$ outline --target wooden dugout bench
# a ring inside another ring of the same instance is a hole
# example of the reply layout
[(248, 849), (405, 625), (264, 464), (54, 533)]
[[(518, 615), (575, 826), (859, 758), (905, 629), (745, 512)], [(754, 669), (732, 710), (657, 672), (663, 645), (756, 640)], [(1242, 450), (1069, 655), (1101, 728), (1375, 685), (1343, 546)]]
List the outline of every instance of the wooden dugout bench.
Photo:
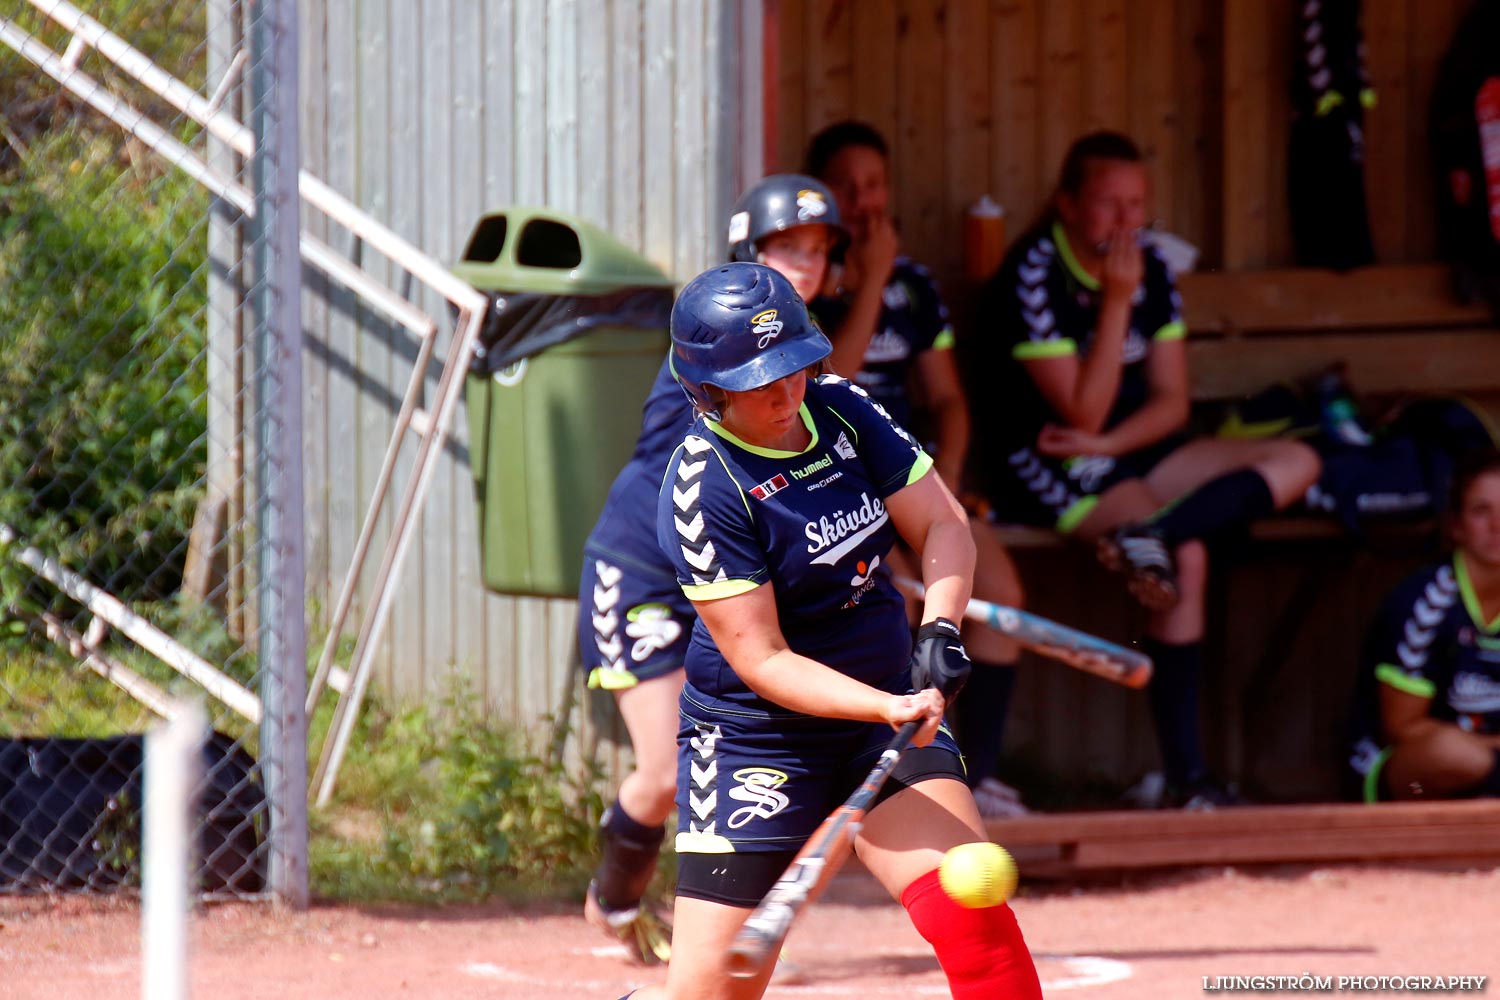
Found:
[[(1216, 767), (1260, 801), (1327, 802), (1336, 799), (1342, 716), (1348, 707), (1359, 640), (1384, 592), (1424, 559), (1430, 525), (1408, 532), (1398, 556), (1385, 547), (1355, 546), (1332, 517), (1297, 514), (1268, 518), (1252, 526), (1250, 551), (1237, 556), (1231, 573), (1215, 573), (1210, 605), (1205, 689), (1208, 748)], [(1195, 403), (1208, 404), (1244, 398), (1282, 380), (1304, 377), (1342, 362), (1355, 393), (1368, 401), (1453, 391), (1471, 397), (1493, 415), (1500, 414), (1500, 335), (1486, 306), (1455, 302), (1446, 265), (1423, 263), (1372, 267), (1346, 273), (1304, 269), (1192, 274), (1181, 278)], [(1097, 681), (1069, 678), (1069, 671), (1038, 668), (1020, 681), (1015, 740), (1067, 779), (1091, 774), (1125, 782), (1156, 765), (1150, 725), (1142, 706)], [(1121, 642), (1139, 636), (1140, 614), (1116, 583), (1093, 565), (1092, 556), (1045, 529), (1006, 525), (1000, 536), (1015, 553), (1033, 610)], [(1209, 847), (1164, 838), (1162, 864), (1215, 861)], [(1211, 841), (1228, 830), (1180, 813), (1127, 814), (1171, 827), (1181, 819)], [(1057, 826), (1046, 815), (1031, 834), (1062, 846), (1069, 823)], [(1092, 830), (1115, 829), (1088, 814), (1069, 813)], [(1287, 839), (1288, 857), (1308, 855), (1303, 840)], [(1438, 853), (1468, 846), (1455, 841)]]
[(1492, 864), (1500, 861), (1500, 801), (1471, 801), (1279, 806), (1249, 806), (1212, 812), (1130, 811), (1055, 814), (986, 821), (988, 838), (1010, 850), (1027, 876), (1047, 878), (1170, 866), (1355, 861), (1367, 862), (1461, 860)]

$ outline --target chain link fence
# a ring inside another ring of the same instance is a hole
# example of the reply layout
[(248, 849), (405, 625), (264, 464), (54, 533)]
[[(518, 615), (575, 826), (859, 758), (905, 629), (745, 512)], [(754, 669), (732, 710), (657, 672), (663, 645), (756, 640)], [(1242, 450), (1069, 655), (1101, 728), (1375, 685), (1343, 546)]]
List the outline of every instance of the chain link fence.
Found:
[[(306, 739), (302, 708), (306, 679), (302, 570), (298, 285), (295, 10), (293, 0), (11, 0), (0, 14), (0, 892), (107, 891), (141, 884), (142, 733), (192, 700), (204, 703), (211, 723), (196, 811), (199, 892), (240, 897), (274, 890), (295, 901), (306, 895)], [(237, 120), (255, 141), (249, 153), (204, 125), (205, 115)]]

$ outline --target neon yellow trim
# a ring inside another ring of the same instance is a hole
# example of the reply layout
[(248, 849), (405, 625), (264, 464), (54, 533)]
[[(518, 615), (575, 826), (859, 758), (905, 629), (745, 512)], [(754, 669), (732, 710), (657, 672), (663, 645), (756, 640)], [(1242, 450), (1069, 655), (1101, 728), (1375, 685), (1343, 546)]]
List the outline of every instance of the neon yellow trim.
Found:
[(590, 671), (588, 679), (588, 688), (593, 689), (601, 689), (613, 691), (626, 689), (636, 686), (639, 682), (635, 676), (626, 671), (607, 667), (597, 667)]
[(745, 442), (723, 426), (721, 422), (706, 421), (707, 425), (714, 433), (741, 448), (754, 454), (770, 458), (787, 458), (805, 454), (818, 446), (818, 432), (805, 402), (798, 409), (804, 424), (811, 435), (811, 440), (807, 447), (799, 451), (789, 451), (762, 447)]
[(1166, 324), (1156, 331), (1152, 338), (1155, 341), (1181, 340), (1187, 336), (1187, 330), (1184, 322), (1180, 320), (1175, 320)]
[(933, 459), (925, 452), (920, 452), (909, 473), (906, 485), (910, 485), (923, 477), (933, 467)]
[(1095, 508), (1099, 501), (1099, 497), (1095, 495), (1080, 498), (1068, 507), (1058, 518), (1053, 528), (1061, 534), (1067, 535), (1074, 531), (1078, 526)]
[(1100, 282), (1085, 270), (1079, 263), (1074, 255), (1062, 225), (1060, 221), (1054, 221), (1052, 228), (1052, 236), (1065, 265), (1073, 275), (1076, 280), (1086, 288), (1097, 291), (1101, 287)]
[(1363, 790), (1363, 798), (1366, 803), (1377, 803), (1379, 799), (1379, 777), (1394, 748), (1386, 747), (1380, 751), (1368, 772), (1364, 775)]
[(1500, 424), (1492, 419), (1488, 411), (1467, 396), (1460, 394), (1453, 394), (1449, 398), (1463, 406), (1477, 420), (1481, 423), (1490, 439), (1496, 446), (1500, 446)]
[(733, 844), (722, 836), (700, 832), (679, 832), (675, 838), (674, 846), (677, 853), (714, 854), (726, 854), (735, 852)]
[(1076, 342), (1071, 338), (1058, 337), (1045, 340), (1029, 340), (1016, 344), (1012, 353), (1014, 358), (1023, 361), (1077, 355)]
[(1316, 104), (1315, 111), (1316, 116), (1321, 117), (1325, 116), (1333, 110), (1344, 103), (1344, 99), (1342, 95), (1334, 91), (1329, 91), (1321, 96)]
[(850, 435), (852, 443), (857, 447), (859, 442), (858, 433), (854, 426), (833, 407), (829, 405), (828, 410), (847, 428)]
[(1400, 691), (1418, 697), (1430, 699), (1435, 696), (1435, 685), (1429, 680), (1412, 677), (1400, 668), (1392, 664), (1383, 663), (1376, 666), (1375, 673), (1378, 680)]
[(1489, 634), (1500, 633), (1500, 613), (1492, 621), (1486, 622), (1483, 617), (1483, 609), (1473, 588), (1462, 552), (1457, 550), (1454, 555), (1453, 564), (1461, 596), (1472, 621), (1483, 631)]
[(1359, 97), (1360, 104), (1366, 109), (1374, 109), (1378, 104), (1378, 97), (1377, 93), (1373, 88), (1365, 87), (1360, 90)]
[(1238, 412), (1232, 412), (1218, 429), (1215, 436), (1221, 438), (1241, 440), (1246, 439), (1258, 439), (1274, 437), (1290, 429), (1293, 422), (1291, 418), (1267, 421), (1245, 422)]
[(694, 601), (708, 601), (725, 599), (754, 590), (763, 585), (754, 581), (738, 579), (729, 579), (707, 584), (683, 584), (681, 588), (685, 596)]
[(956, 338), (955, 333), (951, 325), (943, 328), (935, 338), (931, 349), (936, 350), (950, 350), (955, 346)]
[(740, 486), (739, 482), (730, 469), (727, 462), (717, 449), (710, 449), (714, 455), (720, 462), (729, 480), (734, 484), (741, 499), (742, 505), (753, 524), (754, 514), (749, 501), (750, 497), (744, 489)]

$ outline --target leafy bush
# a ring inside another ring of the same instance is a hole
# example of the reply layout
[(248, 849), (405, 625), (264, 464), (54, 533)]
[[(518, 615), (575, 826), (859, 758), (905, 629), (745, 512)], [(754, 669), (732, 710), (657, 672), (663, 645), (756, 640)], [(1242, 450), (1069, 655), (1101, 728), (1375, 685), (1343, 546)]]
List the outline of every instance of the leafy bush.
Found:
[[(47, 135), (17, 173), (0, 186), (0, 521), (12, 525), (37, 547), (130, 600), (160, 599), (175, 590), (206, 460), (205, 275), (208, 196), (183, 174), (121, 160), (115, 137), (94, 137), (78, 125)], [(23, 575), (11, 559), (0, 559), (0, 607), (20, 603)]]
[(311, 873), (314, 892), (328, 897), (459, 901), (490, 897), (581, 896), (596, 858), (598, 824), (603, 810), (602, 775), (592, 769), (582, 774), (571, 771), (511, 728), (482, 717), (468, 693), (458, 687), (439, 710), (417, 706), (390, 712), (371, 705), (362, 716), (362, 732), (352, 740), (333, 805), (312, 816)]
[[(206, 41), (209, 6), (198, 0), (74, 0), (77, 7), (195, 89), (204, 91), (207, 76)], [(9, 47), (0, 44), (0, 117), (9, 133), (0, 145), (0, 170), (10, 169), (22, 149), (38, 136), (73, 119), (78, 104), (55, 81)], [(180, 114), (164, 99), (147, 90), (102, 57), (87, 49), (78, 68), (122, 95), (154, 121), (169, 121)], [(27, 3), (7, 4), (5, 15), (18, 28), (60, 53), (68, 45), (69, 34)], [(121, 137), (115, 126), (101, 123), (99, 129), (113, 130), (116, 141)]]

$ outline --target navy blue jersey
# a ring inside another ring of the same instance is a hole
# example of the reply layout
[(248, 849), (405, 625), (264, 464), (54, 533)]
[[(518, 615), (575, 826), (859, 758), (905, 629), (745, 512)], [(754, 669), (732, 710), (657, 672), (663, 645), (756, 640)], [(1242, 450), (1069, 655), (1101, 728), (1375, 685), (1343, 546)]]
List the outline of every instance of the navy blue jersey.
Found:
[[(766, 449), (741, 442), (719, 424), (699, 418), (669, 462), (659, 501), (658, 537), (675, 568), (684, 593), (695, 602), (736, 596), (768, 583), (773, 587), (781, 631), (792, 650), (881, 689), (906, 691), (910, 640), (903, 601), (882, 563), (898, 536), (883, 501), (927, 472), (932, 460), (860, 388), (836, 376), (824, 376), (809, 384), (800, 414), (813, 439), (806, 449), (795, 453)], [(683, 696), (707, 708), (787, 716), (793, 714), (751, 692), (726, 661), (701, 620), (696, 623), (686, 657), (687, 689)]]
[[(908, 257), (898, 257), (882, 292), (882, 306), (876, 328), (854, 381), (882, 406), (901, 427), (915, 434), (909, 387), (915, 360), (927, 350), (951, 350), (955, 338), (948, 311), (928, 270)], [(822, 330), (836, 330), (846, 317), (851, 303), (844, 297), (821, 296), (808, 306)]]
[(1500, 734), (1500, 617), (1486, 623), (1469, 580), (1461, 552), (1451, 560), (1419, 571), (1398, 585), (1385, 601), (1366, 639), (1360, 671), (1358, 702), (1360, 733), (1382, 745), (1390, 741), (1380, 734), (1378, 684), (1384, 684), (1431, 701), (1428, 714), (1432, 718), (1475, 733)]
[(631, 458), (617, 476), (585, 548), (594, 555), (603, 555), (668, 587), (675, 587), (673, 568), (656, 543), (656, 504), (667, 462), (693, 420), (693, 409), (685, 392), (672, 376), (665, 359), (643, 407), (642, 430)]
[[(979, 314), (981, 326), (974, 345), (971, 402), (980, 469), (1003, 470), (1007, 457), (1021, 448), (1033, 446), (1044, 424), (1065, 424), (1038, 389), (1024, 365), (1026, 361), (1065, 356), (1087, 356), (1094, 338), (1102, 296), (1100, 283), (1078, 264), (1061, 224), (1054, 222), (1023, 237), (1008, 253), (1005, 262), (986, 290)], [(1185, 336), (1180, 300), (1170, 270), (1152, 247), (1144, 247), (1144, 279), (1135, 294), (1121, 359), (1123, 368), (1119, 389), (1103, 429), (1111, 429), (1146, 404), (1150, 391), (1147, 363), (1153, 344)]]

